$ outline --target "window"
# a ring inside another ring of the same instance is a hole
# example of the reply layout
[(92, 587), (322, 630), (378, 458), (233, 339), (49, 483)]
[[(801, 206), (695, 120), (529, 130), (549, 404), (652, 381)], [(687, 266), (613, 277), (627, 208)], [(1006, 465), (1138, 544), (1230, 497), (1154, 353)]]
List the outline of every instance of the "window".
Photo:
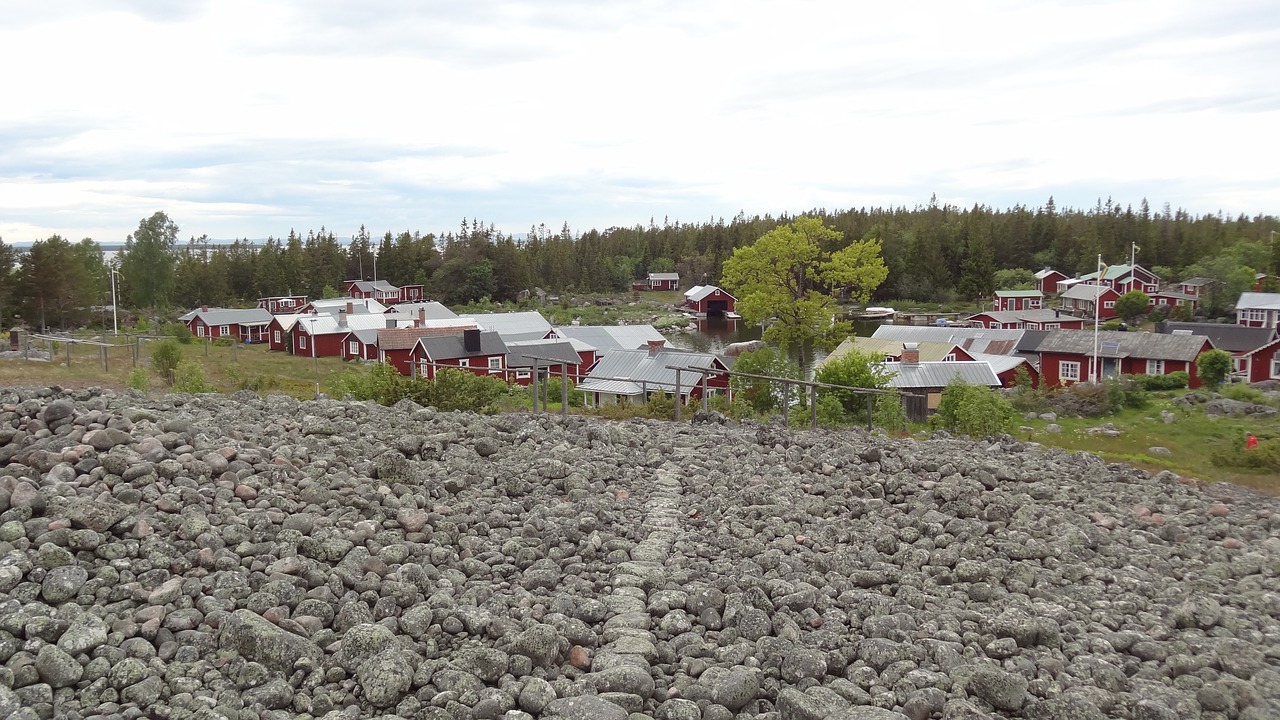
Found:
[(306, 349), (307, 345), (307, 339), (306, 335), (299, 335), (298, 345), (299, 349)]
[(458, 363), (458, 367), (462, 368), (466, 368), (470, 367), (470, 360), (467, 358), (461, 358)]
[(1041, 300), (1038, 298), (1033, 298), (1029, 300), (1029, 307), (1032, 309), (1039, 309), (1041, 306)]
[(1115, 300), (1108, 300), (1103, 302), (1103, 307), (1109, 309), (1114, 308), (1115, 304)]
[(502, 356), (493, 356), (488, 358), (488, 368), (492, 370), (502, 368)]
[(292, 298), (287, 298), (280, 301), (280, 307), (294, 307), (295, 302)]
[(205, 326), (202, 324), (197, 325), (197, 334), (200, 338), (205, 336)]
[(952, 362), (956, 361), (956, 357), (955, 353), (950, 353), (945, 355), (943, 359), (944, 362), (948, 361), (952, 361)]
[(281, 343), (281, 330), (274, 330), (274, 343)]
[(1048, 323), (1044, 325), (1044, 330), (1057, 330), (1061, 328), (1060, 323)]
[(1280, 378), (1280, 355), (1274, 356), (1271, 363), (1271, 378)]
[(1059, 361), (1059, 376), (1060, 380), (1080, 381), (1080, 362), (1076, 361)]
[(1146, 374), (1151, 375), (1161, 375), (1165, 374), (1164, 360), (1148, 359), (1146, 363)]
[(531, 379), (531, 371), (516, 371), (516, 377), (518, 380), (523, 379)]
[(351, 355), (358, 356), (359, 354), (359, 342), (354, 340), (349, 342), (349, 352)]
[(229, 326), (227, 325), (222, 325), (220, 328), (220, 336), (224, 337), (230, 335)]

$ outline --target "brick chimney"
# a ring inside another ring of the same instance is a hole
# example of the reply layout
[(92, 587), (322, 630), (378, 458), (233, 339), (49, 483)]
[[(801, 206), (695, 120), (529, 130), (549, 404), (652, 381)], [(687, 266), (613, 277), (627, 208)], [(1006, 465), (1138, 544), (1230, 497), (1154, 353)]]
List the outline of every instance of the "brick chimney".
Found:
[(904, 365), (918, 365), (920, 361), (920, 356), (918, 343), (912, 342), (908, 342), (903, 344), (901, 356), (901, 363)]
[(349, 300), (346, 304), (346, 314), (354, 314), (354, 302)]
[(665, 340), (649, 340), (647, 343), (647, 350), (650, 355), (654, 355), (658, 351), (665, 347)]
[(202, 313), (206, 313), (209, 311), (209, 307), (206, 305), (202, 305), (201, 307), (201, 311)]
[(420, 328), (425, 326), (425, 308), (423, 307), (418, 309), (418, 317), (414, 327)]

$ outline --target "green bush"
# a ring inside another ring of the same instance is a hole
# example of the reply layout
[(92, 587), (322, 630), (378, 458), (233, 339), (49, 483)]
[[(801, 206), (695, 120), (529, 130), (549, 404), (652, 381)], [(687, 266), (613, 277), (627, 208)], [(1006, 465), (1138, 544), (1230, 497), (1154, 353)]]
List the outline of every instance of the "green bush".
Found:
[(1255, 469), (1276, 472), (1280, 472), (1280, 439), (1261, 439), (1255, 448), (1245, 448), (1243, 438), (1239, 438), (1229, 450), (1215, 452), (1211, 458), (1214, 464), (1220, 466)]
[(901, 432), (907, 430), (907, 418), (902, 402), (901, 393), (895, 390), (891, 393), (876, 396), (873, 418), (874, 425), (891, 433)]
[(159, 334), (175, 338), (180, 342), (184, 344), (188, 344), (192, 342), (194, 338), (190, 329), (184, 324), (180, 322), (171, 322), (163, 325)]
[(174, 390), (185, 393), (202, 393), (215, 392), (217, 389), (206, 381), (202, 367), (196, 363), (184, 361), (177, 366), (175, 373)]
[(145, 368), (139, 367), (135, 367), (129, 375), (127, 382), (127, 386), (132, 389), (145, 393), (149, 391), (150, 387), (150, 378), (148, 373)]
[(475, 412), (484, 412), (491, 411), (494, 402), (507, 391), (507, 384), (497, 377), (486, 375), (481, 376), (463, 370), (445, 369), (436, 373), (435, 378), (429, 381), (419, 379), (413, 382), (427, 386), (426, 402), (418, 400), (419, 404), (431, 406), (441, 411), (450, 411), (457, 410)]
[(639, 408), (639, 412), (645, 417), (657, 419), (674, 419), (675, 401), (674, 396), (659, 392), (651, 393), (647, 401)]
[(1177, 371), (1164, 375), (1141, 375), (1131, 376), (1141, 385), (1144, 390), (1151, 391), (1185, 389), (1189, 384), (1189, 373), (1185, 371)]
[[(546, 386), (548, 398), (552, 403), (560, 403), (563, 397), (562, 382), (561, 377), (553, 376), (549, 378)], [(584, 407), (585, 403), (585, 394), (576, 391), (576, 386), (572, 379), (567, 379), (569, 407), (578, 408)]]
[[(858, 388), (875, 389), (884, 387), (889, 377), (881, 358), (868, 353), (854, 350), (835, 359), (829, 359), (816, 372), (814, 378), (817, 382)], [(819, 397), (834, 397), (839, 400), (846, 413), (852, 415), (865, 412), (867, 400), (865, 394), (850, 390), (827, 388), (818, 388)]]
[(1015, 388), (1009, 398), (1011, 404), (1018, 412), (1042, 412), (1048, 409), (1049, 405), (1047, 392), (1043, 388), (1039, 390), (1033, 387), (1030, 375), (1025, 365), (1019, 365), (1015, 373)]
[(1220, 394), (1227, 398), (1243, 402), (1259, 404), (1270, 404), (1264, 392), (1258, 389), (1252, 388), (1244, 383), (1226, 385), (1219, 390)]
[(1198, 373), (1203, 382), (1211, 388), (1218, 388), (1227, 378), (1231, 372), (1233, 363), (1231, 354), (1221, 349), (1213, 349), (1202, 353), (1197, 357), (1195, 362)]
[(932, 419), (933, 425), (952, 431), (973, 436), (983, 436), (1007, 432), (1012, 428), (1016, 414), (1011, 404), (998, 392), (990, 388), (971, 384), (957, 378), (943, 390), (937, 413)]
[(1107, 402), (1107, 412), (1115, 414), (1126, 408), (1141, 408), (1146, 406), (1149, 400), (1144, 387), (1131, 376), (1112, 376), (1104, 379)]
[(178, 340), (174, 338), (167, 338), (154, 343), (151, 352), (151, 361), (152, 367), (170, 386), (176, 382), (175, 373), (182, 360), (182, 351)]
[[(742, 353), (735, 362), (733, 368), (735, 372), (791, 379), (798, 379), (802, 376), (799, 366), (784, 352), (774, 347), (766, 347), (758, 350)], [(755, 413), (766, 414), (781, 408), (782, 390), (782, 383), (756, 378), (748, 378), (733, 374), (730, 380), (736, 402), (746, 403)]]

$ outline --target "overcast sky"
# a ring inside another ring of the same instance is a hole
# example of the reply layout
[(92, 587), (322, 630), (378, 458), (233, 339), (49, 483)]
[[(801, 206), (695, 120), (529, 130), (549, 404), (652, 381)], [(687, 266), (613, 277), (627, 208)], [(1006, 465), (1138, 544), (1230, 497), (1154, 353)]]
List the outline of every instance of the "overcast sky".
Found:
[(512, 234), (538, 224), (585, 229), (758, 214), (928, 203), (1040, 206), (1052, 195), (1059, 206), (1092, 207), (1100, 196), (1136, 206), (1143, 198), (1200, 213), (1280, 214), (1280, 7), (1272, 0), (929, 1), (899, 2), (708, 0), (539, 0), (526, 2), (363, 0), (0, 0), (0, 237), (11, 244), (60, 235), (117, 243), (159, 209), (180, 225), (181, 237), (262, 238), (326, 227), (345, 238), (364, 223), (376, 236), (387, 230), (448, 231), (472, 216)]

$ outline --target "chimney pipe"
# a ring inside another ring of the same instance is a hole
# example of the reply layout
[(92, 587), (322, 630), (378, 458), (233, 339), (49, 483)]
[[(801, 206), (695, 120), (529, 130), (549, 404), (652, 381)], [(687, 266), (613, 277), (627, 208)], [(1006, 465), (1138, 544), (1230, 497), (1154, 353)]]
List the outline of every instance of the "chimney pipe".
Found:
[(343, 328), (347, 326), (347, 310), (340, 310), (338, 314), (338, 327)]
[(201, 311), (202, 313), (206, 313), (210, 310), (209, 309), (208, 305), (202, 305), (201, 307)]
[(465, 329), (463, 333), (464, 349), (468, 352), (479, 352), (481, 348), (480, 329)]
[(910, 365), (914, 366), (919, 364), (920, 358), (918, 343), (912, 342), (903, 343), (901, 358), (902, 365)]
[(418, 318), (415, 326), (420, 328), (425, 326), (425, 307), (420, 307), (418, 313)]
[(349, 300), (346, 304), (346, 314), (354, 314), (354, 302)]

